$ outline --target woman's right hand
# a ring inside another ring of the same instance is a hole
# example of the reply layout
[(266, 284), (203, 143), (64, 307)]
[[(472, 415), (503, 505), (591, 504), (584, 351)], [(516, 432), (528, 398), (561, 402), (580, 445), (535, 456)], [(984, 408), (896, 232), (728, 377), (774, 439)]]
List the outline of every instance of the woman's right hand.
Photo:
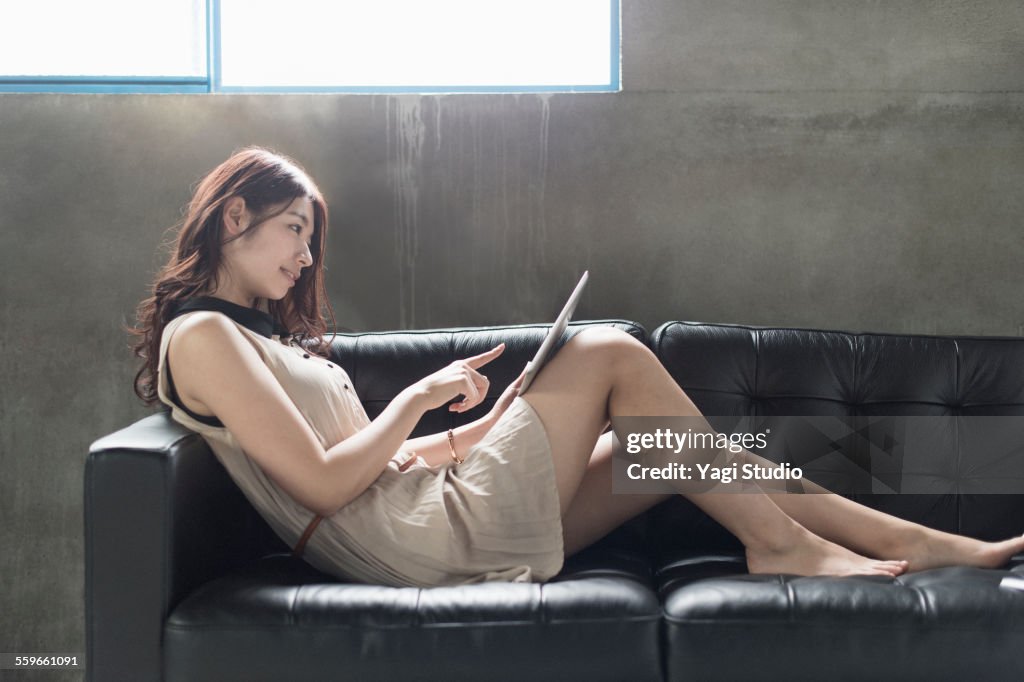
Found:
[(423, 398), (425, 410), (437, 408), (451, 401), (461, 395), (465, 398), (461, 401), (450, 406), (450, 410), (456, 412), (466, 412), (479, 404), (486, 398), (489, 381), (485, 376), (479, 373), (477, 369), (497, 358), (505, 349), (505, 344), (501, 343), (494, 348), (481, 354), (457, 361), (425, 377), (409, 387), (414, 390)]

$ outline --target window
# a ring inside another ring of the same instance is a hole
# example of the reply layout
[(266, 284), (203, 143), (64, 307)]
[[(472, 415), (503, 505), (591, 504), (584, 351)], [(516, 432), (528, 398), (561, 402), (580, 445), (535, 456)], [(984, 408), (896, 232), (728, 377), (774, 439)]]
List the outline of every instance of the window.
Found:
[(104, 0), (100, 2), (49, 0), (35, 0), (31, 2), (6, 2), (0, 12), (0, 21), (5, 27), (4, 38), (0, 43), (0, 88), (5, 91), (132, 91), (206, 91), (208, 68), (206, 56), (206, 0)]
[(36, 0), (0, 8), (0, 20), (10, 29), (0, 45), (0, 91), (129, 92), (442, 92), (619, 91), (619, 2), (615, 0), (289, 0), (102, 0)]

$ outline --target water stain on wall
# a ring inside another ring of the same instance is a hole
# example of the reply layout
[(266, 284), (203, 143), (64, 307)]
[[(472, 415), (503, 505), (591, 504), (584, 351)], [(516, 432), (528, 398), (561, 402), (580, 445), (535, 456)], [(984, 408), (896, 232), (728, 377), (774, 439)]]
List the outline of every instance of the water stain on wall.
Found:
[[(542, 279), (549, 243), (546, 213), (551, 94), (462, 98), (458, 96), (393, 96), (386, 99), (388, 174), (393, 197), (395, 263), (398, 270), (398, 317), (401, 328), (418, 328), (461, 323), (457, 320), (436, 318), (429, 311), (439, 309), (453, 311), (467, 319), (481, 319), (500, 299), (503, 319), (516, 320), (532, 308), (537, 296), (543, 295)], [(436, 301), (445, 300), (445, 305), (427, 305), (428, 300)]]

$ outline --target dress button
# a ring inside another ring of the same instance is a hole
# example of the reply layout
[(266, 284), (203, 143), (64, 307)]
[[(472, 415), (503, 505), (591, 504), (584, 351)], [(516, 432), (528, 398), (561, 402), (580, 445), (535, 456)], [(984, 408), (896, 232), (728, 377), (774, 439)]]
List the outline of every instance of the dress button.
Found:
[(311, 356), (307, 353), (304, 353), (303, 356), (303, 358), (307, 359)]
[(333, 368), (333, 365), (329, 363), (327, 363), (327, 368)]
[(344, 387), (347, 391), (349, 388), (349, 387), (347, 383), (345, 385), (344, 383)]

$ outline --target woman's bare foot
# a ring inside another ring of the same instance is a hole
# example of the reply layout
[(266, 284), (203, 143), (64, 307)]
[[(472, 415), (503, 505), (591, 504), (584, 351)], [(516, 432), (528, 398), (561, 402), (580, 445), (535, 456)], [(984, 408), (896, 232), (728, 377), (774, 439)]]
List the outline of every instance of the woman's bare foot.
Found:
[(747, 547), (746, 552), (748, 571), (752, 574), (792, 574), (805, 576), (822, 575), (844, 576), (855, 575), (880, 575), (894, 577), (907, 571), (907, 562), (900, 560), (874, 560), (857, 554), (811, 533), (802, 528), (786, 545), (767, 548), (763, 547)]
[(1005, 565), (1016, 554), (1024, 553), (1024, 537), (1018, 537), (998, 542), (987, 542), (931, 529), (924, 528), (911, 533), (902, 543), (895, 543), (885, 555), (905, 557), (909, 562), (908, 572), (918, 571), (948, 566), (970, 566), (984, 568), (997, 568)]

